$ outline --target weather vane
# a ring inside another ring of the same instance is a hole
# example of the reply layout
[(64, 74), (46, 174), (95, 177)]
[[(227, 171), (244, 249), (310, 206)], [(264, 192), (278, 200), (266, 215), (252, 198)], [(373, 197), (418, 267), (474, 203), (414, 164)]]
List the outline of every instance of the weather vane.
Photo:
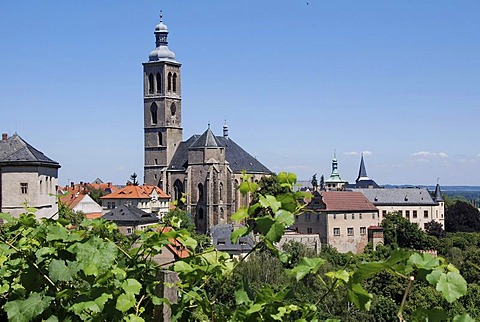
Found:
[(160, 16), (159, 14), (160, 20), (160, 22), (163, 22), (163, 12), (164, 11), (160, 10)]

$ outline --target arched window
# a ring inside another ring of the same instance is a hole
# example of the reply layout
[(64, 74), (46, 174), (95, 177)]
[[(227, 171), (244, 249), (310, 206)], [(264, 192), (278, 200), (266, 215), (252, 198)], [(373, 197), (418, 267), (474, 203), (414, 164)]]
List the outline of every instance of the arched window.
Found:
[(173, 92), (176, 92), (177, 84), (177, 75), (175, 72), (173, 75)]
[(153, 74), (150, 73), (148, 77), (148, 92), (151, 94), (153, 94), (154, 90), (154, 78)]
[(160, 93), (161, 92), (162, 82), (161, 75), (162, 74), (158, 73), (156, 75), (156, 87), (157, 93)]
[(168, 91), (171, 91), (172, 87), (172, 75), (170, 71), (168, 74)]
[(177, 205), (181, 208), (183, 207), (182, 196), (184, 192), (184, 188), (183, 183), (179, 180), (177, 179), (174, 183), (174, 200), (177, 201)]
[(204, 219), (204, 215), (203, 208), (199, 208), (197, 212), (197, 214), (198, 220), (202, 220)]
[(161, 146), (163, 142), (162, 133), (163, 132), (158, 132), (158, 145)]
[(223, 208), (220, 208), (220, 218), (223, 219), (224, 219), (224, 212)]
[(219, 200), (222, 200), (223, 192), (223, 183), (220, 183), (219, 186)]
[(172, 103), (170, 107), (172, 117), (173, 116), (175, 116), (176, 112), (176, 107), (175, 103)]
[(204, 197), (203, 196), (203, 185), (204, 184), (200, 183), (198, 185), (198, 202), (202, 202)]
[(150, 108), (151, 116), (151, 123), (153, 124), (157, 124), (157, 114), (158, 108), (155, 102), (153, 102)]

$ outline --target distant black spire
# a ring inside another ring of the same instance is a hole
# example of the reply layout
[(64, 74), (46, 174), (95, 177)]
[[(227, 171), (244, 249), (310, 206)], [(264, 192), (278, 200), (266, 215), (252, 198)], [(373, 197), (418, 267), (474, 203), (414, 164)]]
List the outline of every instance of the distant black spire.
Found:
[(441, 191), (439, 183), (437, 183), (434, 196), (434, 200), (437, 202), (444, 202), (444, 201)]
[(368, 177), (365, 166), (363, 155), (363, 153), (362, 152), (361, 159), (359, 173), (357, 178), (356, 181), (359, 181), (360, 178), (368, 178)]

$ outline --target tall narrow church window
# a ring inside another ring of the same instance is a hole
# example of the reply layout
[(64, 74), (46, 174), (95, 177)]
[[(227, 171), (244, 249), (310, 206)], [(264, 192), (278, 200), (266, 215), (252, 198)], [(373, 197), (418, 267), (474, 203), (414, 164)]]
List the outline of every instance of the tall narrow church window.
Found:
[(198, 185), (198, 202), (202, 202), (204, 197), (203, 196), (203, 185), (204, 184), (200, 183)]
[(219, 199), (222, 200), (223, 192), (223, 183), (220, 183), (219, 186)]
[(172, 87), (172, 75), (169, 71), (168, 76), (168, 91), (171, 91)]
[(199, 208), (198, 211), (198, 220), (203, 220), (204, 218), (204, 213), (202, 208)]
[(170, 107), (172, 117), (173, 116), (175, 116), (176, 112), (176, 107), (175, 103), (172, 103)]
[(177, 75), (175, 72), (173, 75), (173, 92), (176, 92), (177, 79)]
[(223, 219), (224, 219), (224, 212), (223, 208), (220, 208), (220, 218)]
[(149, 74), (148, 79), (148, 92), (151, 94), (155, 93), (154, 92), (154, 78), (153, 74)]
[(161, 92), (162, 82), (161, 75), (162, 74), (158, 73), (156, 75), (156, 87), (157, 93), (160, 93)]
[(159, 132), (158, 135), (158, 145), (161, 146), (163, 141), (162, 138), (162, 132)]
[(150, 108), (151, 116), (151, 123), (153, 124), (157, 124), (157, 114), (158, 108), (155, 102), (153, 102)]

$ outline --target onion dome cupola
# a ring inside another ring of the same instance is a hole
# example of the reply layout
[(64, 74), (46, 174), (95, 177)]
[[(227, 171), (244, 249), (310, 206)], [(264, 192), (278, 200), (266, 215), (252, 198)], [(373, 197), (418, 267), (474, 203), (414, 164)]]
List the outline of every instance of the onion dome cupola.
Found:
[(168, 30), (167, 26), (163, 22), (163, 14), (161, 11), (160, 16), (160, 22), (156, 25), (154, 35), (155, 33), (155, 40), (156, 48), (150, 53), (149, 58), (149, 62), (160, 61), (170, 61), (175, 62), (175, 54), (168, 47)]

